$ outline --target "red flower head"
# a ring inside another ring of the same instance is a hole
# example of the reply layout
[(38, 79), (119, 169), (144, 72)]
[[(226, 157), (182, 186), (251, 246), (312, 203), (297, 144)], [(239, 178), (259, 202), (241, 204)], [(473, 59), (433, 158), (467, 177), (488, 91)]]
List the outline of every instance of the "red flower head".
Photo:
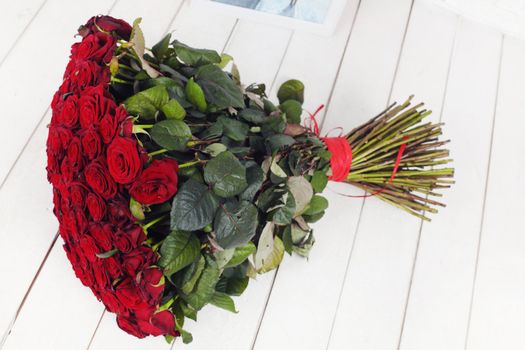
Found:
[(135, 180), (142, 168), (143, 164), (137, 148), (137, 142), (132, 138), (116, 137), (107, 149), (107, 156), (109, 172), (113, 178), (117, 183), (126, 184), (130, 183)]
[(122, 20), (114, 18), (110, 16), (96, 16), (89, 19), (87, 23), (79, 28), (79, 34), (83, 37), (85, 37), (91, 33), (94, 33), (99, 31), (108, 32), (106, 33), (113, 32), (119, 36), (126, 41), (130, 39), (132, 28), (128, 23)]
[(174, 196), (177, 191), (177, 186), (178, 178), (177, 174), (178, 168), (178, 162), (169, 158), (165, 158), (160, 160), (154, 160), (149, 167), (145, 169), (137, 180), (132, 185), (130, 189), (130, 194), (139, 202), (143, 204), (157, 204), (162, 203)]

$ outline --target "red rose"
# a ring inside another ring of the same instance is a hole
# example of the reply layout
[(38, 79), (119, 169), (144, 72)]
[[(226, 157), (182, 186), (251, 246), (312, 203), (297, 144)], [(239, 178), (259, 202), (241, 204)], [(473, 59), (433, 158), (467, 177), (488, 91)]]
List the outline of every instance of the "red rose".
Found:
[(101, 249), (103, 251), (109, 251), (113, 249), (112, 239), (112, 235), (110, 231), (105, 230), (101, 224), (94, 224), (89, 225), (89, 234), (93, 237), (97, 244)]
[(99, 247), (94, 239), (88, 234), (86, 234), (81, 237), (79, 241), (80, 247), (81, 247), (85, 257), (91, 262), (94, 262), (99, 258), (95, 255), (103, 252)]
[(128, 117), (127, 111), (122, 106), (118, 106), (114, 111), (114, 115), (110, 113), (106, 113), (100, 122), (99, 127), (99, 131), (101, 136), (104, 143), (107, 144), (111, 143), (116, 134), (119, 123), (125, 121)]
[(52, 153), (59, 154), (65, 150), (69, 144), (69, 143), (73, 136), (71, 130), (61, 127), (52, 127), (49, 129), (49, 133), (47, 141), (47, 150)]
[(100, 299), (109, 311), (114, 313), (123, 314), (124, 314), (128, 311), (125, 307), (118, 299), (112, 291), (102, 290), (99, 294)]
[(60, 170), (62, 177), (65, 182), (71, 182), (73, 178), (74, 169), (72, 165), (67, 156), (65, 156), (62, 160), (62, 161), (60, 165)]
[(69, 189), (69, 199), (72, 205), (77, 208), (82, 209), (85, 207), (85, 202), (86, 198), (87, 190), (86, 186), (84, 184), (77, 182), (70, 184)]
[(148, 334), (142, 331), (138, 325), (135, 318), (129, 316), (117, 315), (117, 323), (120, 328), (129, 334), (141, 339), (146, 337)]
[(116, 137), (107, 149), (107, 158), (109, 171), (116, 183), (127, 184), (135, 180), (136, 177), (142, 169), (142, 163), (137, 148), (137, 142), (132, 138)]
[(132, 28), (128, 23), (122, 20), (114, 18), (110, 16), (96, 16), (89, 19), (87, 23), (79, 28), (79, 34), (83, 37), (85, 37), (91, 33), (94, 33), (99, 31), (110, 32), (114, 32), (123, 39), (127, 41), (130, 39)]
[(109, 63), (113, 55), (116, 39), (111, 35), (101, 32), (97, 32), (84, 38), (80, 44), (72, 46), (72, 56), (84, 60), (93, 60), (98, 62)]
[(73, 60), (71, 63), (69, 78), (71, 85), (70, 89), (80, 92), (87, 88), (87, 87), (94, 86), (101, 84), (109, 84), (110, 74), (109, 69), (102, 67), (95, 62), (82, 60)]
[(58, 115), (58, 122), (63, 125), (69, 128), (74, 128), (78, 121), (78, 97), (75, 95), (68, 95), (66, 99), (61, 103), (60, 113)]
[(154, 160), (142, 173), (139, 177), (132, 185), (130, 189), (130, 194), (139, 202), (143, 204), (157, 204), (162, 203), (174, 196), (177, 191), (177, 185), (178, 179), (177, 174), (178, 168), (178, 164), (176, 160), (169, 158), (165, 158), (160, 160)]
[(112, 280), (117, 280), (115, 279), (119, 278), (122, 273), (121, 265), (120, 264), (115, 256), (111, 256), (111, 257), (103, 259), (102, 261), (103, 261), (104, 268), (108, 275)]
[(126, 227), (128, 224), (132, 223), (136, 220), (131, 213), (129, 207), (129, 199), (125, 198), (121, 195), (117, 194), (115, 198), (108, 203), (108, 216), (107, 220), (112, 224), (116, 226), (122, 227)]
[(175, 320), (174, 316), (172, 312), (168, 310), (162, 310), (164, 311), (157, 312), (151, 317), (150, 322), (152, 325), (159, 329), (159, 336), (164, 334), (168, 334), (172, 336), (178, 336), (179, 334), (175, 328)]
[(84, 130), (94, 126), (98, 126), (100, 120), (105, 114), (110, 112), (116, 108), (114, 101), (110, 97), (105, 86), (103, 85), (98, 85), (98, 86), (87, 88), (83, 91), (79, 100), (80, 120), (80, 124)]
[(116, 185), (109, 173), (105, 160), (101, 157), (87, 165), (84, 171), (84, 175), (87, 183), (94, 191), (102, 196), (106, 200), (114, 197), (117, 191)]
[(160, 312), (154, 308), (146, 308), (148, 309), (137, 310), (136, 315), (137, 323), (142, 331), (151, 335), (156, 336), (167, 334), (174, 336), (180, 335), (175, 329), (175, 321), (174, 316), (171, 311), (167, 310), (161, 311)]
[(104, 264), (103, 259), (99, 259), (94, 261), (92, 266), (93, 272), (94, 277), (96, 284), (98, 290), (102, 290), (104, 289), (111, 284), (110, 276), (108, 274), (106, 269), (105, 268)]
[(87, 195), (86, 202), (87, 208), (92, 219), (97, 222), (101, 221), (104, 217), (106, 212), (106, 204), (104, 200), (98, 195), (94, 193), (90, 193)]
[(127, 274), (131, 276), (135, 276), (144, 268), (152, 264), (156, 261), (156, 257), (154, 253), (151, 248), (144, 246), (140, 246), (134, 250), (129, 253), (122, 255), (122, 268)]
[(127, 229), (118, 231), (115, 236), (115, 245), (120, 252), (125, 253), (129, 253), (133, 250), (139, 246), (146, 240), (146, 236), (141, 226), (133, 225)]
[(91, 127), (85, 131), (82, 135), (81, 140), (85, 155), (91, 160), (92, 160), (100, 156), (103, 152), (103, 146), (99, 135), (96, 128)]
[(157, 267), (150, 267), (143, 270), (138, 276), (139, 288), (145, 300), (146, 300), (152, 305), (157, 305), (160, 301), (160, 299), (164, 290), (164, 281), (163, 274), (161, 269)]
[(126, 278), (117, 286), (116, 291), (116, 295), (119, 300), (126, 308), (131, 309), (136, 309), (147, 308), (148, 304), (143, 300), (139, 290), (131, 278)]
[(120, 135), (126, 137), (131, 137), (133, 134), (133, 120), (130, 118), (125, 120), (120, 124)]
[(70, 142), (67, 151), (67, 158), (70, 166), (72, 170), (76, 173), (81, 169), (83, 162), (83, 157), (81, 143), (80, 139), (78, 137), (74, 137)]

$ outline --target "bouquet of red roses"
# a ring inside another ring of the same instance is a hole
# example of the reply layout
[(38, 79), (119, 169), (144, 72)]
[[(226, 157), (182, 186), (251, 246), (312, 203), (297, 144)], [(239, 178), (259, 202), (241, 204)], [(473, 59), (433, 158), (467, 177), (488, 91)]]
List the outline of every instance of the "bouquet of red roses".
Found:
[(402, 105), (392, 105), (364, 125), (337, 137), (321, 137), (313, 113), (307, 127), (301, 125), (304, 85), (295, 79), (284, 83), (278, 91), (278, 106), (267, 100), (263, 84), (242, 85), (237, 69), (230, 56), (210, 50), (192, 48), (168, 36), (148, 50), (137, 19), (133, 26), (108, 16), (92, 17), (79, 31), (82, 41), (74, 44), (62, 84), (52, 100), (53, 113), (47, 142), (48, 178), (53, 187), (55, 212), (66, 253), (77, 276), (117, 318), (118, 326), (136, 337), (164, 335), (169, 341), (180, 335), (186, 343), (192, 336), (183, 329), (184, 318), (196, 319), (198, 313), (207, 303), (235, 312), (233, 297), (242, 294), (251, 278), (276, 268), (281, 262), (285, 252), (307, 256), (314, 243), (314, 236), (309, 224), (320, 219), (329, 204), (321, 194), (329, 180), (347, 182), (363, 189), (368, 193), (360, 197), (375, 196), (423, 219), (441, 203), (430, 198), (438, 195), (437, 189), (450, 187), (454, 169), (440, 167), (450, 161), (441, 141), (441, 125), (421, 122), (430, 112), (421, 109), (422, 105), (410, 106), (410, 99)]

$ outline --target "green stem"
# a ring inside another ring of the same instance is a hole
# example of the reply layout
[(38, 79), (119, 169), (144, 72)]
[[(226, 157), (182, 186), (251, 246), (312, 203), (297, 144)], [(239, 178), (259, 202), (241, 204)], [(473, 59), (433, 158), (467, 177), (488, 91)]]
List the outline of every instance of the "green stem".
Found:
[(167, 215), (162, 215), (162, 216), (153, 220), (142, 226), (143, 230), (146, 232), (152, 226), (156, 224), (161, 221), (167, 217), (169, 216)]
[(200, 160), (199, 159), (197, 160), (181, 164), (179, 164), (179, 169), (182, 168), (190, 167), (194, 165), (201, 164), (199, 163), (203, 163), (206, 161)]
[(162, 154), (169, 151), (170, 150), (164, 149), (159, 149), (159, 150), (148, 153), (148, 156), (151, 157), (161, 154)]

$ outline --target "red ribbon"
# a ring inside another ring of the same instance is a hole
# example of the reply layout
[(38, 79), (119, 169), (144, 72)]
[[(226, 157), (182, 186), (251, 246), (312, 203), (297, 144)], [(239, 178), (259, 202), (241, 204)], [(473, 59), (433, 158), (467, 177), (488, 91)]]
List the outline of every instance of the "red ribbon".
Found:
[[(331, 154), (330, 163), (332, 174), (329, 179), (333, 181), (340, 182), (346, 180), (350, 172), (352, 164), (352, 150), (351, 146), (345, 137), (340, 136), (336, 137), (320, 137), (327, 147), (327, 149)], [(403, 139), (404, 143), (400, 147), (396, 159), (392, 173), (389, 179), (385, 184), (384, 187), (372, 193), (357, 196), (353, 195), (342, 194), (342, 195), (355, 198), (365, 198), (374, 196), (379, 194), (386, 190), (389, 184), (394, 180), (399, 168), (409, 137), (404, 135)], [(320, 131), (316, 116), (324, 107), (322, 104), (313, 114), (309, 112), (310, 118), (310, 125), (308, 127), (311, 132), (318, 136), (320, 135)]]

